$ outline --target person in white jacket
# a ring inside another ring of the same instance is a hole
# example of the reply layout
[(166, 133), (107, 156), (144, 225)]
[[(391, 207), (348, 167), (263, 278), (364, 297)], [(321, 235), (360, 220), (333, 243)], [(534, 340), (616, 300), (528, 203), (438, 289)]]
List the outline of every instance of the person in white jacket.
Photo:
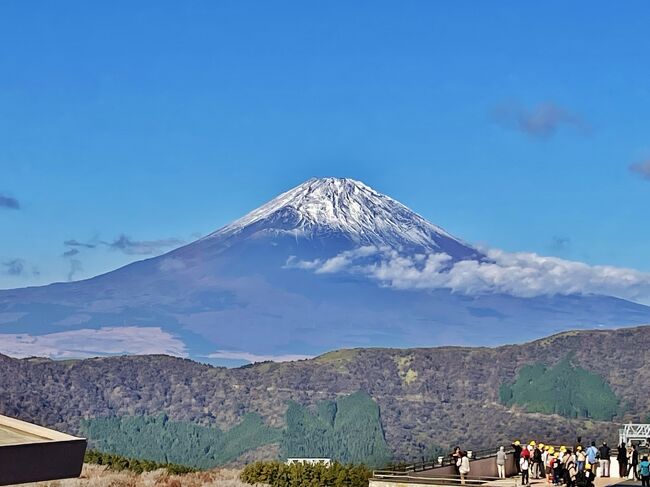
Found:
[(465, 480), (468, 473), (469, 475), (470, 469), (469, 459), (467, 456), (467, 452), (461, 450), (459, 459), (457, 464), (460, 476), (461, 485), (465, 485)]
[(529, 475), (530, 461), (530, 457), (527, 455), (520, 458), (520, 468), (521, 472), (522, 486), (529, 486)]

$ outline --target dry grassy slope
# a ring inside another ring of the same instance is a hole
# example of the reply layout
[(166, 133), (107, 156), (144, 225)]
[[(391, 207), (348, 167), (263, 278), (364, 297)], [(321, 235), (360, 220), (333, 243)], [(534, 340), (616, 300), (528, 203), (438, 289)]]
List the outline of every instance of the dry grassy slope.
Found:
[(125, 415), (167, 413), (174, 420), (188, 420), (225, 427), (236, 423), (246, 411), (259, 412), (270, 424), (281, 425), (288, 398), (308, 405), (361, 389), (366, 391), (379, 403), (386, 437), (398, 458), (417, 458), (433, 443), (444, 445), (458, 443), (476, 448), (492, 446), (516, 437), (538, 437), (570, 440), (578, 432), (589, 438), (607, 436), (614, 440), (616, 426), (513, 411), (498, 404), (498, 389), (502, 382), (512, 380), (523, 365), (540, 361), (552, 365), (569, 355), (575, 364), (602, 375), (627, 406), (626, 420), (645, 418), (650, 411), (650, 405), (644, 400), (650, 392), (649, 369), (636, 367), (650, 360), (650, 326), (624, 329), (565, 333), (526, 344), (494, 348), (370, 349), (336, 351), (311, 360), (281, 364), (267, 363), (235, 369), (214, 368), (184, 360), (161, 356), (106, 358), (67, 362), (17, 360), (1, 357), (0, 364), (7, 372), (0, 376), (0, 412), (54, 426), (75, 429), (79, 418), (114, 414)]
[(80, 478), (55, 481), (41, 482), (21, 485), (33, 487), (166, 487), (251, 487), (239, 480), (239, 470), (219, 469), (203, 472), (178, 475), (170, 475), (165, 470), (161, 470), (139, 474), (125, 471), (121, 472), (109, 470), (102, 466), (85, 464)]

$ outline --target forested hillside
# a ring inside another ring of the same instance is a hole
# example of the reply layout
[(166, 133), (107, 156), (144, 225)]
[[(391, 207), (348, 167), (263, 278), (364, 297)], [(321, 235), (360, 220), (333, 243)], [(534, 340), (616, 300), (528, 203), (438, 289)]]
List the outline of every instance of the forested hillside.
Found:
[[(218, 428), (226, 437), (232, 428), (258, 416), (271, 436), (277, 429), (284, 432), (279, 442), (253, 449), (254, 444), (218, 448), (230, 458), (251, 447), (232, 462), (237, 463), (300, 452), (316, 438), (311, 432), (318, 431), (322, 451), (350, 431), (350, 437), (359, 433), (348, 427), (359, 420), (353, 416), (364, 406), (347, 407), (343, 398), (362, 390), (379, 408), (365, 418), (378, 417), (380, 426), (371, 426), (362, 444), (374, 446), (364, 455), (382, 455), (380, 429), (394, 461), (419, 459), (439, 446), (460, 444), (477, 449), (528, 437), (572, 441), (577, 433), (588, 439), (616, 438), (616, 424), (597, 420), (611, 418), (616, 422), (644, 420), (649, 415), (650, 371), (641, 365), (650, 363), (650, 327), (565, 333), (527, 344), (495, 348), (367, 349), (337, 351), (309, 360), (287, 363), (265, 363), (234, 369), (216, 368), (186, 360), (163, 356), (134, 356), (56, 362), (42, 359), (18, 360), (0, 356), (0, 413), (79, 433), (91, 418), (129, 418), (166, 416), (168, 421)], [(348, 455), (359, 455), (358, 446), (348, 443)], [(529, 392), (524, 385), (529, 378), (539, 385)], [(293, 416), (303, 418), (294, 425)], [(553, 412), (567, 416), (545, 414)]]
[(320, 457), (333, 458), (346, 463), (364, 463), (370, 466), (381, 467), (391, 460), (391, 454), (384, 438), (377, 405), (366, 393), (358, 392), (334, 401), (324, 401), (313, 411), (295, 402), (290, 402), (285, 417), (286, 428), (267, 426), (257, 413), (250, 413), (245, 415), (242, 421), (225, 432), (214, 426), (203, 426), (184, 421), (170, 421), (167, 415), (126, 417), (115, 416), (82, 420), (80, 430), (98, 450), (136, 458), (146, 458), (157, 462), (182, 464), (205, 469), (227, 464), (234, 461), (247, 452), (269, 445), (278, 444), (284, 457)]
[(351, 395), (342, 397), (334, 401), (325, 401), (318, 404), (315, 413), (291, 400), (287, 409), (286, 418), (287, 427), (283, 436), (282, 451), (285, 457), (316, 457), (333, 458), (344, 463), (364, 463), (372, 467), (380, 467), (391, 461), (391, 452), (384, 438), (377, 404), (364, 392), (358, 392)]
[(520, 371), (516, 381), (512, 384), (502, 384), (500, 393), (502, 402), (507, 405), (519, 405), (524, 407), (527, 411), (548, 414), (558, 414), (565, 417), (574, 418), (590, 418), (603, 421), (609, 421), (619, 413), (619, 401), (609, 385), (605, 382), (603, 378), (580, 367), (573, 367), (568, 357), (551, 368), (540, 363), (524, 366)]
[(89, 419), (81, 422), (81, 433), (88, 438), (98, 450), (136, 458), (144, 458), (159, 462), (181, 464), (204, 469), (226, 464), (236, 459), (246, 452), (280, 441), (281, 429), (267, 426), (257, 414), (252, 413), (245, 415), (242, 421), (225, 432), (216, 427), (203, 426), (187, 422), (171, 422), (166, 415), (151, 417), (144, 416), (132, 417), (113, 417)]

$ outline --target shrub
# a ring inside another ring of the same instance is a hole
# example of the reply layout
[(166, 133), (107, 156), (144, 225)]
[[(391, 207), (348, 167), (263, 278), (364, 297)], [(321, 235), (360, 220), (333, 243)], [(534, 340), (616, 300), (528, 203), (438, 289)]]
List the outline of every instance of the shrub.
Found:
[(318, 464), (296, 463), (289, 465), (276, 461), (271, 462), (257, 462), (246, 466), (240, 475), (240, 479), (244, 482), (252, 485), (261, 483), (268, 484), (274, 487), (300, 487), (304, 486), (323, 487), (367, 487), (372, 473), (365, 465), (332, 463), (329, 467), (324, 464)]
[(85, 454), (84, 462), (106, 466), (110, 469), (119, 471), (126, 470), (139, 474), (145, 472), (162, 469), (166, 469), (169, 474), (181, 474), (194, 472), (198, 471), (193, 468), (181, 465), (166, 463), (160, 463), (149, 460), (129, 458), (118, 455), (105, 453), (94, 450), (87, 450)]

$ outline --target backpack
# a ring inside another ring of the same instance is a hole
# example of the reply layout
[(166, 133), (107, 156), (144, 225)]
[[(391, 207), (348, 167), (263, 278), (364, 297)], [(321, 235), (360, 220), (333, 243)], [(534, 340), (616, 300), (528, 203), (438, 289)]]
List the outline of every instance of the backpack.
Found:
[(584, 472), (580, 472), (576, 475), (576, 479), (575, 482), (577, 487), (586, 487), (589, 485), (589, 481)]

